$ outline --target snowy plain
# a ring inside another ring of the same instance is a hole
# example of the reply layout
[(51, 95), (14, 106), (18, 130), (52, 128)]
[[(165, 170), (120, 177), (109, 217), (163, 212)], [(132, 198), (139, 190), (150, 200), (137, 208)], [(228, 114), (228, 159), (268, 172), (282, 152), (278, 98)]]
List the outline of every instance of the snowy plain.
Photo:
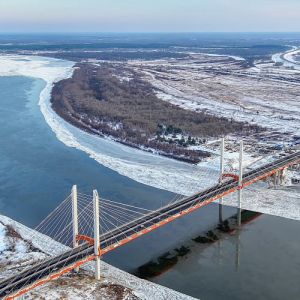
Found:
[(300, 67), (298, 63), (289, 58), (289, 62), (281, 67), (274, 67), (275, 62), (284, 62), (283, 57), (292, 57), (299, 49), (287, 54), (278, 53), (272, 56), (273, 61), (256, 63), (255, 67), (245, 68), (241, 66), (240, 60), (228, 57), (224, 63), (224, 56), (201, 54), (191, 54), (190, 58), (178, 61), (174, 60), (156, 61), (130, 61), (129, 67), (144, 74), (144, 79), (150, 82), (157, 90), (157, 95), (163, 100), (189, 110), (205, 110), (213, 115), (226, 117), (239, 121), (255, 124), (284, 133), (300, 134), (300, 107), (299, 96), (300, 85), (298, 81), (300, 73)]

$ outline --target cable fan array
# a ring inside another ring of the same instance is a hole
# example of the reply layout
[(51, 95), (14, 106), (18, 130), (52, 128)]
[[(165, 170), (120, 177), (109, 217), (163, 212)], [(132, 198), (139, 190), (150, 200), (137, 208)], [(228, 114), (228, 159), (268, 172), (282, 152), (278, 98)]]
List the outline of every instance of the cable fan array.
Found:
[[(65, 200), (42, 221), (35, 229), (37, 231), (68, 247), (72, 247), (73, 237), (72, 201), (71, 194)], [(99, 199), (100, 217), (100, 237), (113, 230), (118, 230), (123, 225), (136, 220), (152, 212), (152, 210), (147, 209), (102, 198)], [(78, 229), (79, 235), (81, 235), (93, 238), (94, 230), (94, 218), (93, 197), (90, 195), (78, 193), (77, 197), (78, 213)], [(177, 194), (171, 202), (173, 203), (183, 197)], [(57, 249), (50, 249), (50, 252), (57, 254)]]
[[(70, 194), (36, 227), (31, 239), (35, 242), (39, 240), (40, 245), (45, 244), (46, 252), (50, 256), (41, 263), (42, 267), (34, 273), (35, 283), (45, 277), (43, 270), (54, 267), (59, 263), (59, 270), (69, 267), (68, 261), (73, 257), (80, 259), (80, 251), (88, 246), (83, 240), (77, 248), (73, 248), (72, 242), (73, 238), (72, 198)], [(101, 236), (108, 235), (112, 237), (102, 246), (104, 249), (118, 243), (120, 239), (124, 239), (129, 235), (122, 231), (122, 226), (131, 223), (135, 224), (146, 215), (154, 213), (155, 211), (127, 204), (117, 202), (102, 198), (99, 199), (100, 217), (100, 230)], [(82, 193), (77, 193), (78, 217), (78, 224), (79, 234), (88, 236), (93, 238), (94, 224), (93, 197)], [(31, 268), (23, 270), (22, 277), (24, 279), (19, 285), (19, 289), (24, 288), (30, 284), (31, 272)], [(13, 278), (9, 278), (5, 284), (6, 291), (14, 288)], [(84, 261), (81, 260), (81, 265), (94, 259), (93, 255), (88, 255)], [(174, 203), (179, 200), (182, 196), (176, 194), (170, 203)], [(134, 231), (137, 233), (139, 231), (137, 227)]]
[[(113, 231), (115, 235), (123, 235), (124, 238), (128, 237), (121, 228), (124, 225), (129, 223), (134, 222), (139, 219), (152, 212), (153, 211), (147, 209), (106, 199), (103, 198), (99, 199), (100, 207), (100, 236), (104, 236)], [(89, 195), (78, 193), (78, 199), (86, 203), (86, 205), (83, 212), (79, 218), (79, 232), (84, 235), (92, 237), (93, 235), (93, 198)], [(115, 243), (118, 243), (118, 240), (112, 238), (109, 243), (105, 243), (105, 248), (110, 246)]]

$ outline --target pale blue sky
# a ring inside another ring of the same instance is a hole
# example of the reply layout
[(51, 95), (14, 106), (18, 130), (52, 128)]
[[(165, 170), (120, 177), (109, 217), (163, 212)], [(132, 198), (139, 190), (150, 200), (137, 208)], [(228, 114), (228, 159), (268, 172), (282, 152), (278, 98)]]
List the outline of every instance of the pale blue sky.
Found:
[(10, 31), (65, 32), (72, 31), (95, 32), (180, 32), (239, 31), (296, 31), (300, 32), (300, 0), (146, 0), (25, 0), (0, 0), (0, 32)]

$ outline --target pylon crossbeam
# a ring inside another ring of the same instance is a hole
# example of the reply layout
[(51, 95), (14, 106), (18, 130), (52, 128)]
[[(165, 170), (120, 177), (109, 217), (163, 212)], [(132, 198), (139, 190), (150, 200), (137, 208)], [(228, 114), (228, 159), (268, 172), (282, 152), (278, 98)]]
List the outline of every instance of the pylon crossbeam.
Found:
[(88, 236), (84, 235), (77, 235), (76, 240), (76, 241), (80, 242), (78, 241), (84, 241), (91, 245), (94, 245), (94, 239)]

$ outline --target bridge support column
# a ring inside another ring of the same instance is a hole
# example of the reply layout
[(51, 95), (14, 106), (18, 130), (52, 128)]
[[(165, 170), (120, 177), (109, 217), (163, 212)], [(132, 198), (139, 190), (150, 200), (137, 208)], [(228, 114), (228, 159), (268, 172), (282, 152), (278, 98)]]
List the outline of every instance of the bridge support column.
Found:
[(238, 201), (237, 218), (237, 224), (240, 228), (241, 224), (241, 212), (242, 194), (243, 174), (243, 141), (241, 141), (240, 144), (239, 162), (239, 179), (238, 186), (239, 184), (238, 197)]
[(285, 168), (279, 171), (275, 174), (276, 178), (276, 187), (282, 186), (284, 184), (285, 180), (286, 173), (287, 169)]
[[(220, 175), (219, 182), (222, 183), (224, 170), (224, 154), (225, 144), (225, 140), (223, 137), (221, 140), (220, 163)], [(219, 223), (222, 223), (223, 221), (223, 210), (222, 212), (223, 204), (223, 198), (220, 198), (219, 203)]]
[[(78, 234), (78, 211), (77, 192), (77, 186), (75, 185), (73, 185), (71, 194), (72, 200), (72, 214), (73, 232), (73, 248), (77, 247), (79, 244), (76, 238)], [(80, 268), (76, 268), (75, 271), (78, 272)]]
[(240, 263), (240, 232), (241, 231), (237, 230), (236, 243), (236, 254), (235, 261), (236, 271), (239, 271)]
[(276, 189), (278, 186), (278, 176), (279, 178), (278, 173), (277, 171), (274, 175), (274, 188)]
[(100, 280), (100, 224), (99, 205), (99, 198), (97, 190), (93, 190), (93, 199), (94, 219), (94, 253), (96, 257), (95, 260), (95, 278), (96, 280)]

